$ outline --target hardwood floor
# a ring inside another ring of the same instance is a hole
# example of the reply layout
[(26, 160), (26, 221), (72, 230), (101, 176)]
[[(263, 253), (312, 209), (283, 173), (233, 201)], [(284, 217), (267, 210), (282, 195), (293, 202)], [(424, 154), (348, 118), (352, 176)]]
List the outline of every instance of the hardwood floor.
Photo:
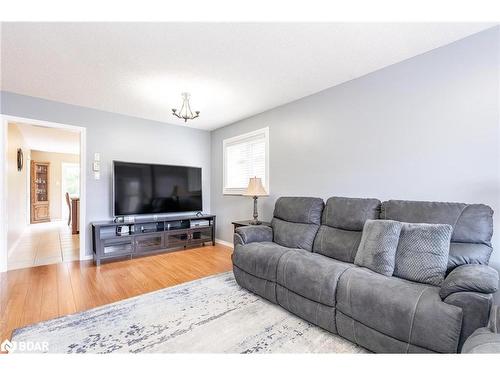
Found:
[(233, 249), (220, 245), (189, 249), (171, 253), (103, 264), (99, 267), (94, 266), (92, 261), (60, 263), (16, 270), (0, 273), (0, 342), (11, 337), (12, 331), (16, 328), (84, 310), (207, 276), (232, 270), (231, 255)]

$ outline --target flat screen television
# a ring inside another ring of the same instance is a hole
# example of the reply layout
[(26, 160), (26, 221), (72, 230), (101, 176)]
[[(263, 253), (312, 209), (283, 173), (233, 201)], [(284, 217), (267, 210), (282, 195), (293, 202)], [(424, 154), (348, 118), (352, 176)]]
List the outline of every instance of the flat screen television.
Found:
[(202, 210), (202, 197), (201, 168), (180, 166), (134, 163), (113, 161), (113, 184), (114, 216), (173, 213), (177, 213)]

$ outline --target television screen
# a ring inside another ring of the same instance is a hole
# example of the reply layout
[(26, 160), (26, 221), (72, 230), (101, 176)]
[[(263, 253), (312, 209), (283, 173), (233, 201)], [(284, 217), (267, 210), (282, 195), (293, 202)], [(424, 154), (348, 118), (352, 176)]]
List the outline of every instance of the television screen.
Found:
[(133, 163), (114, 161), (113, 165), (114, 171), (113, 187), (114, 195), (114, 216), (128, 215), (173, 213), (193, 211), (202, 211), (201, 168), (177, 166)]

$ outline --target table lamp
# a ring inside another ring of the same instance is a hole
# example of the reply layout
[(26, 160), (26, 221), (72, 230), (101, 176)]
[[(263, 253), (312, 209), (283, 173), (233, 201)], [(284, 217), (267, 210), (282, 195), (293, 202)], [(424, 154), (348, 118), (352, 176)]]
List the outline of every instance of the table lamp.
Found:
[(254, 177), (249, 179), (249, 183), (247, 189), (243, 195), (245, 196), (249, 196), (253, 197), (254, 201), (254, 209), (253, 216), (254, 220), (249, 223), (252, 225), (259, 225), (262, 223), (258, 219), (257, 204), (257, 200), (259, 196), (268, 196), (268, 194), (263, 187), (261, 178)]

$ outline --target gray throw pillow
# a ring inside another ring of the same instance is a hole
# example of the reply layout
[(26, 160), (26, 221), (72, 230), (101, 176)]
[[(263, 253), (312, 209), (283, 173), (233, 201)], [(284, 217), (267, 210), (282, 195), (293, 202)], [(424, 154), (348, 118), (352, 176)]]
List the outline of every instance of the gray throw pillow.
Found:
[(389, 220), (367, 220), (364, 225), (360, 244), (354, 262), (356, 265), (368, 268), (373, 271), (386, 276), (392, 276), (395, 265), (395, 257), (402, 226), (401, 222)]
[(449, 254), (450, 242), (453, 229), (451, 225), (445, 224), (403, 223), (396, 254), (394, 276), (417, 282), (439, 286), (442, 284), (446, 271)]

